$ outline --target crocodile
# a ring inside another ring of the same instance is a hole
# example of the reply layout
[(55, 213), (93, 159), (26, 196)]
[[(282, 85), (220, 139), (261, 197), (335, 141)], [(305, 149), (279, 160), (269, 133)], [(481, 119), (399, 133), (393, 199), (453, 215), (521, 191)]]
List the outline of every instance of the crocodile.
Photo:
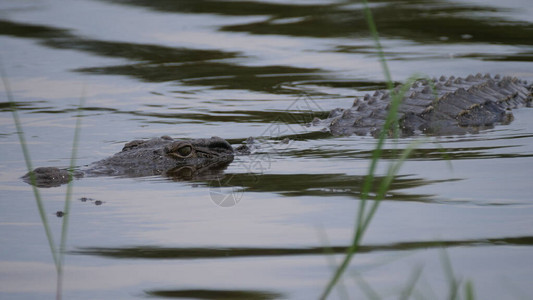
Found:
[[(533, 85), (515, 77), (483, 75), (478, 73), (464, 78), (452, 76), (448, 78), (444, 76), (432, 79), (423, 79), (414, 81), (404, 94), (399, 106), (397, 117), (400, 136), (410, 136), (419, 134), (434, 135), (450, 135), (476, 132), (480, 129), (489, 128), (497, 124), (507, 124), (513, 120), (511, 109), (532, 106), (532, 99)], [(392, 95), (386, 90), (378, 90), (372, 95), (368, 94), (361, 98), (356, 98), (352, 106), (346, 109), (340, 108), (333, 109), (327, 118), (322, 120), (317, 118), (310, 123), (314, 125), (324, 125), (334, 135), (368, 135), (377, 136), (381, 131), (385, 122), (391, 103)], [(399, 94), (403, 87), (397, 86), (394, 92)]]
[(126, 143), (120, 152), (82, 168), (71, 170), (54, 167), (39, 167), (21, 177), (26, 182), (41, 187), (54, 187), (67, 183), (73, 178), (100, 176), (112, 176), (139, 177), (157, 175), (164, 175), (177, 180), (206, 179), (215, 177), (233, 161), (235, 153), (246, 151), (243, 147), (235, 149), (225, 140), (219, 137), (206, 138), (187, 140), (174, 139), (168, 136), (164, 136), (147, 140), (136, 140)]
[[(533, 85), (514, 77), (503, 77), (477, 74), (464, 78), (446, 77), (430, 80), (423, 79), (413, 82), (406, 92), (398, 110), (398, 125), (402, 135), (407, 136), (419, 134), (450, 135), (477, 131), (481, 128), (491, 127), (498, 123), (509, 123), (513, 119), (511, 108), (532, 107)], [(225, 140), (219, 137), (205, 139), (181, 140), (165, 136), (148, 140), (135, 140), (125, 144), (121, 151), (110, 157), (93, 163), (83, 168), (72, 170), (49, 167), (38, 168), (23, 176), (23, 180), (41, 187), (59, 186), (75, 178), (94, 176), (117, 176), (136, 177), (156, 175), (164, 175), (177, 180), (206, 179), (219, 175), (234, 159), (234, 155), (250, 153), (249, 142), (235, 149)], [(327, 119), (314, 119), (312, 125), (324, 124), (333, 135), (378, 135), (385, 122), (392, 98), (388, 91), (378, 90), (372, 96), (368, 94), (361, 99), (356, 98), (352, 107), (347, 109), (337, 108), (331, 111)], [(402, 87), (397, 87), (395, 93), (399, 92)]]

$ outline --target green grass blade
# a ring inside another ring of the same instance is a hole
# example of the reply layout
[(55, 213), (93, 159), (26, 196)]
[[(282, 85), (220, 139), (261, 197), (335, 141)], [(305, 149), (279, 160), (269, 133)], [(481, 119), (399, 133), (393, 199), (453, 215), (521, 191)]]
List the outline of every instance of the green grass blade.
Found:
[(53, 236), (51, 232), (41, 196), (36, 185), (36, 180), (34, 174), (32, 173), (33, 169), (31, 159), (24, 134), (24, 133), (15, 102), (13, 98), (8, 78), (0, 61), (0, 72), (3, 84), (6, 92), (6, 96), (10, 104), (13, 117), (17, 133), (28, 172), (30, 172), (30, 178), (33, 192), (43, 226), (54, 262), (57, 270), (60, 268), (60, 262), (55, 248), (55, 244), (53, 240)]
[[(397, 104), (400, 100), (393, 97), (388, 115), (384, 127), (379, 136), (377, 144), (372, 154), (372, 157), (368, 172), (363, 184), (354, 232), (354, 237), (352, 243), (347, 252), (345, 258), (327, 285), (320, 298), (325, 300), (348, 266), (353, 256), (357, 251), (364, 232), (364, 228), (366, 205), (369, 193), (373, 184), (374, 176), (386, 137), (386, 134), (392, 122), (390, 121), (396, 118)], [(387, 88), (392, 92), (393, 86), (392, 78), (389, 70), (379, 38), (378, 32), (374, 22), (373, 17), (366, 0), (363, 1), (365, 17), (375, 43), (379, 58), (387, 84)], [(371, 211), (377, 209), (372, 206)]]
[(367, 299), (378, 300), (382, 299), (382, 297), (378, 294), (376, 290), (372, 288), (372, 286), (367, 282), (364, 279), (360, 274), (356, 273), (355, 274), (355, 279), (357, 284), (364, 293), (365, 294)]
[(83, 92), (78, 106), (77, 113), (76, 122), (73, 140), (69, 171), (69, 179), (67, 187), (64, 209), (64, 215), (62, 225), (61, 236), (59, 250), (59, 262), (58, 277), (56, 291), (56, 299), (61, 299), (62, 292), (63, 272), (64, 255), (66, 246), (67, 237), (70, 214), (70, 207), (72, 195), (73, 179), (73, 171), (76, 166), (76, 161), (82, 117), (80, 116), (85, 100), (84, 92)]
[(383, 50), (376, 25), (374, 21), (373, 16), (369, 7), (367, 0), (362, 0), (362, 1), (364, 7), (363, 11), (364, 11), (366, 21), (374, 41), (376, 49), (377, 50), (382, 69), (384, 75), (386, 80), (387, 89), (392, 90), (393, 88), (393, 83), (392, 78)]
[[(81, 116), (79, 115), (76, 118), (76, 122), (73, 140), (69, 171), (69, 181), (67, 186), (65, 203), (64, 210), (65, 215), (63, 220), (61, 236), (60, 249), (59, 247), (61, 260), (63, 258), (64, 250), (65, 250), (68, 226), (71, 199), (72, 195), (73, 179), (73, 171), (76, 166), (77, 153), (79, 141), (79, 137), (81, 125)], [(77, 110), (78, 114), (82, 113), (82, 109), (86, 98), (82, 96)]]
[(409, 85), (405, 84), (398, 93), (394, 93), (389, 110), (386, 121), (379, 135), (376, 147), (373, 152), (371, 161), (367, 175), (363, 184), (354, 232), (354, 237), (352, 242), (343, 261), (328, 284), (320, 299), (325, 299), (345, 271), (353, 256), (357, 251), (364, 234), (380, 204), (380, 200), (384, 198), (387, 191), (395, 176), (403, 163), (412, 152), (421, 142), (416, 141), (410, 144), (401, 154), (396, 164), (390, 166), (387, 176), (383, 179), (379, 187), (378, 192), (371, 206), (367, 212), (367, 205), (369, 194), (373, 185), (376, 169), (383, 150), (383, 146), (387, 137), (389, 130), (392, 126), (397, 126), (397, 112), (403, 96)]
[[(323, 227), (319, 227), (317, 230), (321, 244), (324, 245), (324, 253), (329, 265), (334, 272), (337, 267), (337, 263), (334, 256), (335, 254), (331, 247), (328, 237)], [(338, 294), (340, 299), (350, 299), (346, 288), (341, 279), (336, 285)]]
[(419, 141), (415, 141), (410, 143), (408, 147), (402, 151), (400, 156), (395, 163), (391, 164), (388, 170), (387, 175), (382, 181), (379, 187), (376, 199), (373, 203), (370, 210), (364, 218), (362, 225), (361, 231), (364, 232), (366, 231), (378, 208), (381, 200), (385, 198), (386, 193), (398, 172), (403, 164), (414, 150), (416, 149), (421, 142)]
[(412, 275), (410, 277), (406, 286), (402, 292), (400, 298), (398, 299), (403, 300), (408, 300), (411, 296), (414, 290), (414, 288), (420, 277), (422, 273), (423, 268), (421, 267), (417, 267), (414, 271)]
[(371, 207), (367, 210), (367, 201), (375, 178), (375, 174), (379, 160), (382, 154), (384, 144), (387, 137), (391, 132), (392, 128), (393, 136), (397, 137), (399, 132), (398, 121), (397, 117), (400, 104), (404, 94), (410, 85), (404, 85), (399, 92), (394, 92), (392, 77), (386, 60), (373, 17), (366, 0), (363, 0), (365, 18), (366, 18), (369, 29), (374, 40), (382, 70), (386, 79), (386, 83), (391, 95), (391, 102), (385, 123), (380, 133), (374, 150), (372, 156), (368, 172), (363, 183), (359, 205), (356, 219), (352, 244), (349, 248), (343, 261), (327, 285), (320, 298), (323, 299), (327, 298), (333, 288), (347, 268), (354, 254), (358, 251), (359, 245), (366, 230), (387, 190), (399, 168), (408, 155), (414, 150), (416, 143), (407, 148), (399, 158), (399, 163), (389, 169), (389, 175), (382, 182), (377, 196)]
[(468, 300), (474, 300), (475, 298), (473, 283), (471, 281), (467, 281), (465, 285), (465, 299)]
[(449, 290), (448, 299), (452, 300), (457, 299), (459, 293), (460, 281), (454, 274), (452, 264), (448, 254), (446, 250), (442, 248), (441, 254), (441, 258), (444, 271), (449, 284)]
[(396, 162), (389, 166), (387, 174), (380, 184), (375, 199), (372, 203), (371, 207), (366, 212), (366, 205), (373, 182), (375, 172), (382, 150), (386, 136), (387, 129), (391, 127), (395, 122), (398, 108), (402, 98), (398, 94), (392, 101), (390, 109), (383, 129), (380, 134), (376, 148), (373, 153), (371, 164), (363, 186), (360, 203), (358, 211), (355, 232), (352, 244), (349, 248), (343, 261), (328, 284), (320, 299), (326, 299), (332, 289), (345, 271), (359, 247), (361, 241), (382, 200), (385, 196), (390, 186), (401, 167), (410, 155), (418, 146), (422, 142), (418, 141), (412, 142), (409, 146), (402, 151)]

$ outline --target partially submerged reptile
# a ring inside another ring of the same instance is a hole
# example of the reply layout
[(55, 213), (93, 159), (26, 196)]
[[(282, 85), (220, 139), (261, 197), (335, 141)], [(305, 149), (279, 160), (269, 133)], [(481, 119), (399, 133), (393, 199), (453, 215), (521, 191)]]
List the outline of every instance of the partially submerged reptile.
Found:
[[(195, 178), (208, 178), (219, 173), (233, 161), (235, 151), (227, 141), (219, 137), (214, 137), (207, 139), (179, 140), (166, 136), (147, 140), (135, 140), (125, 144), (121, 151), (110, 157), (93, 163), (83, 168), (73, 170), (72, 177), (113, 176), (138, 177), (157, 175), (163, 175), (180, 180), (189, 180)], [(39, 167), (23, 176), (24, 181), (31, 184), (35, 179), (35, 185), (41, 187), (52, 187), (67, 183), (70, 179), (69, 170), (52, 167)]]
[[(443, 77), (432, 80), (419, 80), (414, 82), (405, 94), (398, 110), (398, 122), (402, 135), (425, 134), (436, 134), (440, 135), (459, 134), (493, 126), (498, 123), (509, 123), (513, 118), (510, 109), (522, 107), (531, 107), (533, 98), (533, 85), (513, 77), (503, 77), (477, 74), (465, 78)], [(224, 139), (217, 137), (208, 139), (178, 140), (164, 136), (148, 140), (137, 140), (127, 143), (119, 153), (73, 172), (73, 177), (108, 175), (134, 177), (156, 175), (165, 175), (179, 179), (207, 178), (211, 174), (217, 174), (233, 161), (235, 154), (248, 152), (245, 145), (235, 149)], [(381, 129), (385, 121), (391, 101), (391, 97), (388, 91), (378, 90), (372, 96), (367, 95), (362, 99), (356, 99), (352, 107), (347, 109), (337, 108), (330, 112), (329, 117), (323, 120), (316, 119), (312, 123), (316, 125), (325, 124), (333, 135), (376, 135)], [(68, 182), (70, 177), (68, 170), (52, 167), (36, 168), (22, 178), (27, 182), (32, 183), (30, 173), (34, 175), (35, 185), (43, 187), (58, 186)]]
[[(510, 109), (522, 107), (531, 107), (532, 101), (533, 85), (514, 77), (503, 77), (477, 74), (462, 78), (451, 77), (447, 78), (443, 76), (438, 79), (415, 81), (403, 96), (398, 112), (398, 122), (402, 135), (428, 134), (441, 135), (463, 134), (494, 126), (499, 123), (508, 123), (514, 119)], [(331, 111), (327, 119), (323, 120), (315, 119), (312, 124), (319, 125), (325, 125), (333, 135), (375, 135), (379, 133), (385, 122), (391, 100), (389, 92), (385, 90), (378, 90), (372, 96), (367, 94), (363, 99), (356, 99), (351, 108), (344, 109), (338, 108)], [(399, 85), (396, 89), (396, 93), (400, 91)]]

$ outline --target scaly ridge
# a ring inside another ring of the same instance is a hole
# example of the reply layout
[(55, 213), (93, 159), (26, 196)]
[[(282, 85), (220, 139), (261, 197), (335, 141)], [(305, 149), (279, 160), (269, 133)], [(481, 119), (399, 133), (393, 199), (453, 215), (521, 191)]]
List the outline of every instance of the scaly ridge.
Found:
[[(453, 134), (476, 131), (481, 127), (493, 126), (498, 123), (507, 123), (513, 119), (510, 109), (532, 106), (533, 98), (533, 85), (528, 85), (526, 81), (515, 77), (477, 73), (466, 77), (444, 76), (430, 80), (423, 79), (413, 82), (404, 97), (398, 111), (398, 116), (403, 135), (410, 135), (420, 133), (445, 134)], [(370, 135), (378, 133), (385, 120), (390, 104), (391, 98), (387, 90), (377, 90), (372, 95), (367, 94), (361, 98), (356, 98), (351, 108), (345, 109), (334, 109), (324, 122), (328, 122), (331, 133), (335, 135)], [(394, 88), (395, 93), (400, 93), (401, 87)], [(324, 123), (319, 120), (312, 124)]]

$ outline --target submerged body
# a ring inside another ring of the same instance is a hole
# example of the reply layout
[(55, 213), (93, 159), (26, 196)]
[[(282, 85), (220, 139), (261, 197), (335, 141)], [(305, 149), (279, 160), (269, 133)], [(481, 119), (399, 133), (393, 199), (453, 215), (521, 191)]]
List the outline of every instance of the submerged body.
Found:
[[(507, 123), (513, 120), (511, 109), (522, 107), (531, 107), (533, 86), (514, 77), (503, 77), (477, 74), (462, 78), (451, 77), (447, 78), (443, 76), (439, 79), (415, 81), (404, 94), (398, 110), (398, 121), (401, 134), (405, 136), (420, 134), (447, 135), (478, 131), (481, 128), (491, 127), (499, 123)], [(375, 135), (379, 133), (385, 122), (391, 102), (391, 97), (388, 91), (380, 90), (371, 95), (367, 95), (362, 99), (356, 99), (352, 107), (347, 109), (338, 108), (331, 111), (327, 119), (323, 120), (316, 119), (312, 123), (316, 125), (322, 124), (327, 126), (333, 135)], [(400, 93), (400, 86), (395, 90)]]
[[(121, 151), (110, 157), (93, 163), (84, 168), (73, 170), (72, 177), (97, 176), (117, 176), (136, 177), (156, 175), (164, 175), (177, 179), (184, 179), (188, 180), (217, 174), (233, 161), (234, 151), (230, 144), (225, 140), (219, 137), (214, 137), (207, 139), (177, 140), (167, 136), (145, 140), (137, 140), (127, 143)], [(53, 187), (66, 183), (71, 179), (68, 170), (51, 167), (41, 167), (23, 176), (24, 181), (31, 183), (33, 179), (36, 185), (42, 187)]]

